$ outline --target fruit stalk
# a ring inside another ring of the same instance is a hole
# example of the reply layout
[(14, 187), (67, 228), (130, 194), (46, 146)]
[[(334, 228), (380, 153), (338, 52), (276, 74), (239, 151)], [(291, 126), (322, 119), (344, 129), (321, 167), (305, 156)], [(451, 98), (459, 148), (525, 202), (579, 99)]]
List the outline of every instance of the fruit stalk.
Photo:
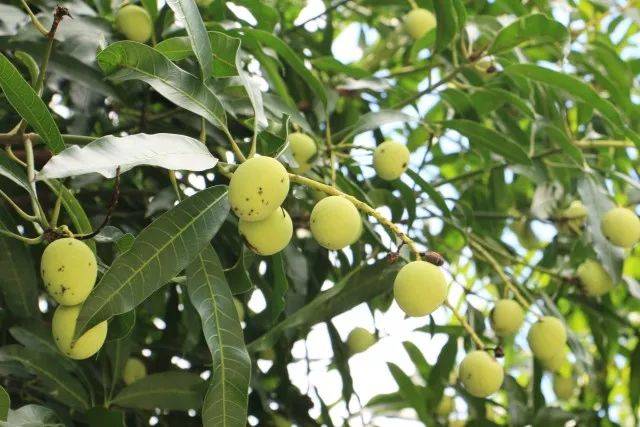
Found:
[(448, 300), (445, 300), (443, 303), (446, 307), (450, 309), (454, 316), (459, 321), (461, 325), (467, 332), (476, 345), (478, 349), (483, 350), (485, 349), (484, 343), (482, 341), (477, 335), (474, 330), (464, 317), (459, 313), (457, 309), (450, 304)]
[(350, 195), (344, 193), (336, 188), (316, 181), (302, 176), (290, 173), (289, 175), (290, 181), (307, 186), (330, 195), (340, 196), (344, 197), (351, 202), (361, 211), (377, 219), (382, 225), (386, 227), (399, 237), (410, 249), (415, 256), (417, 260), (421, 260), (421, 253), (413, 240), (406, 235), (403, 231), (399, 229), (397, 225), (393, 223), (367, 204)]
[(526, 308), (530, 305), (500, 267), (498, 263), (493, 256), (486, 251), (478, 242), (474, 240), (473, 236), (471, 236), (470, 245), (482, 255), (484, 259), (488, 262), (504, 283), (506, 287), (510, 289), (514, 295), (516, 299), (522, 306)]

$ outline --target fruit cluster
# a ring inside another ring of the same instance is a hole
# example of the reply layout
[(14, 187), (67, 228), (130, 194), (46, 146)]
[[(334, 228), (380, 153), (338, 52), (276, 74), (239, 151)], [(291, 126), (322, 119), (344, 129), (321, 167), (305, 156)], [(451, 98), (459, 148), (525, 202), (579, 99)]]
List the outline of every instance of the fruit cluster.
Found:
[(70, 238), (61, 238), (48, 245), (43, 253), (41, 260), (41, 271), (42, 279), (49, 294), (59, 304), (52, 319), (52, 331), (55, 343), (62, 353), (73, 359), (86, 359), (95, 354), (102, 346), (106, 338), (108, 325), (105, 320), (87, 331), (76, 340), (74, 340), (77, 319), (82, 305), (95, 285), (97, 274), (97, 260), (91, 249), (81, 240)]

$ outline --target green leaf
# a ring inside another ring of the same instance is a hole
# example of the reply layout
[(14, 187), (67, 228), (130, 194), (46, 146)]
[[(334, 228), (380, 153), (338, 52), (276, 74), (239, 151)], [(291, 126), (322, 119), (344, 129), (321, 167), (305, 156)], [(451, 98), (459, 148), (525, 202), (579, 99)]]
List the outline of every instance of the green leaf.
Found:
[(494, 54), (500, 52), (504, 52), (523, 44), (538, 43), (542, 42), (555, 43), (559, 45), (566, 43), (568, 41), (569, 35), (566, 27), (556, 20), (548, 18), (544, 15), (540, 14), (533, 14), (521, 18), (500, 30), (488, 51), (489, 54)]
[(437, 21), (436, 36), (436, 42), (435, 51), (440, 52), (448, 48), (463, 24), (466, 17), (464, 6), (459, 0), (434, 0), (433, 3)]
[(306, 83), (309, 87), (320, 100), (326, 109), (328, 101), (324, 86), (312, 72), (307, 69), (304, 63), (296, 52), (278, 37), (268, 32), (260, 30), (246, 27), (242, 29), (246, 37), (249, 37), (255, 41), (272, 49), (290, 65)]
[(348, 139), (348, 138), (370, 130), (376, 129), (385, 124), (400, 123), (417, 122), (416, 118), (400, 111), (394, 110), (380, 110), (382, 111), (370, 112), (359, 116), (356, 122), (349, 127), (342, 130), (333, 136), (337, 138)]
[(549, 140), (559, 146), (567, 156), (573, 160), (577, 165), (582, 166), (585, 161), (581, 150), (573, 144), (564, 131), (557, 127), (551, 124), (543, 124), (541, 127), (541, 131), (545, 133), (549, 138)]
[(226, 281), (220, 260), (212, 247), (208, 244), (187, 269), (187, 287), (191, 301), (202, 318), (202, 329), (212, 356), (212, 373), (202, 410), (203, 425), (208, 426), (235, 426), (242, 427), (246, 424), (249, 382), (251, 374), (251, 362), (244, 343), (243, 333), (230, 289)]
[[(93, 227), (82, 206), (70, 190), (66, 188), (63, 184), (56, 180), (46, 180), (45, 182), (58, 197), (60, 197), (65, 211), (69, 217), (77, 233), (88, 234), (93, 231)], [(94, 240), (88, 240), (84, 242), (93, 250), (95, 254), (96, 249)]]
[(204, 390), (204, 382), (198, 374), (179, 371), (168, 371), (149, 375), (135, 382), (121, 390), (119, 394), (114, 397), (111, 403), (115, 405), (127, 408), (144, 409), (151, 410), (157, 408), (168, 410), (187, 410), (199, 407), (203, 398)]
[(13, 66), (6, 56), (0, 53), (0, 86), (5, 94), (6, 98), (13, 107), (34, 129), (43, 139), (51, 150), (56, 154), (65, 147), (61, 134), (53, 118), (46, 105), (25, 79), (21, 75), (17, 69)]
[(183, 25), (186, 29), (190, 43), (200, 65), (202, 81), (208, 79), (212, 74), (213, 57), (211, 47), (205, 26), (201, 16), (197, 5), (194, 0), (167, 0), (167, 4), (173, 11), (177, 22)]
[(212, 239), (227, 216), (229, 211), (226, 186), (214, 186), (199, 192), (183, 201), (171, 210), (163, 214), (138, 235), (131, 249), (117, 258), (103, 276), (83, 305), (77, 321), (76, 336), (80, 335), (93, 326), (116, 315), (130, 311), (174, 277), (189, 264), (202, 248)]
[[(32, 318), (38, 315), (38, 280), (36, 276), (34, 263), (28, 245), (16, 239), (0, 235), (0, 272), (0, 289), (3, 295), (5, 304), (14, 315), (23, 318)], [(17, 233), (16, 224), (4, 203), (0, 203), (0, 229)]]
[(417, 413), (419, 419), (428, 425), (429, 421), (428, 409), (422, 392), (419, 387), (415, 385), (412, 381), (398, 366), (393, 363), (388, 362), (387, 365), (391, 373), (399, 388), (399, 392)]
[[(215, 31), (209, 31), (208, 36), (210, 41), (213, 57), (212, 76), (221, 78), (238, 76), (238, 72), (236, 66), (236, 55), (240, 45), (240, 39), (235, 37), (231, 37), (223, 33)], [(193, 50), (189, 42), (188, 37), (174, 37), (164, 40), (154, 47), (155, 49), (162, 53), (169, 59), (173, 61), (181, 60), (189, 57), (193, 55)]]
[(272, 293), (270, 297), (270, 317), (272, 321), (275, 321), (284, 310), (286, 303), (285, 297), (289, 287), (285, 271), (284, 259), (282, 253), (278, 253), (272, 257), (273, 281), (273, 286)]
[(505, 69), (506, 73), (519, 76), (565, 91), (577, 99), (593, 107), (619, 132), (625, 135), (636, 144), (640, 148), (640, 136), (628, 127), (623, 117), (616, 107), (607, 100), (602, 98), (594, 89), (580, 79), (573, 76), (536, 65), (530, 64), (514, 64)]
[(249, 350), (253, 352), (267, 348), (277, 341), (282, 334), (291, 329), (311, 325), (333, 317), (359, 304), (391, 290), (394, 278), (401, 265), (397, 262), (391, 265), (384, 259), (375, 264), (357, 266), (330, 289), (320, 294), (313, 300), (297, 311), (289, 315), (263, 335), (249, 344)]
[(424, 179), (415, 171), (408, 168), (406, 172), (412, 180), (430, 197), (433, 202), (442, 212), (444, 216), (450, 217), (451, 213), (442, 196), (435, 188)]
[(236, 295), (247, 292), (253, 288), (253, 284), (247, 268), (250, 267), (256, 257), (254, 253), (247, 249), (243, 243), (240, 249), (240, 253), (238, 259), (234, 265), (225, 271), (225, 276), (233, 294)]
[(0, 176), (3, 176), (10, 180), (27, 191), (31, 194), (33, 194), (32, 188), (29, 184), (28, 178), (25, 169), (20, 166), (14, 161), (7, 156), (4, 151), (0, 151)]
[(444, 122), (443, 125), (447, 128), (453, 129), (457, 131), (461, 134), (469, 138), (472, 144), (477, 144), (477, 148), (485, 148), (492, 152), (502, 155), (505, 159), (523, 164), (531, 164), (531, 161), (527, 154), (521, 146), (514, 141), (500, 133), (492, 129), (485, 127), (478, 123), (468, 120), (458, 119)]
[(26, 349), (26, 348), (19, 345), (8, 345), (0, 348), (0, 361), (13, 361), (21, 364), (30, 371), (34, 373), (45, 385), (49, 386), (50, 390), (49, 396), (73, 408), (85, 410), (89, 407), (86, 390), (82, 386), (75, 377), (69, 374), (61, 364), (56, 360), (63, 355), (54, 356)]
[(10, 403), (11, 403), (9, 394), (7, 392), (4, 388), (5, 387), (0, 386), (0, 421), (5, 421), (7, 420), (7, 416), (10, 408)]
[(103, 407), (97, 406), (92, 408), (86, 413), (88, 424), (91, 427), (126, 427), (123, 411), (109, 410)]
[(218, 98), (211, 89), (191, 74), (181, 69), (159, 52), (148, 46), (130, 41), (121, 41), (112, 44), (98, 54), (98, 62), (103, 71), (113, 80), (117, 82), (132, 80), (140, 80), (149, 84), (159, 93), (175, 104), (202, 117), (213, 125), (222, 128), (226, 128), (226, 116), (223, 106)]

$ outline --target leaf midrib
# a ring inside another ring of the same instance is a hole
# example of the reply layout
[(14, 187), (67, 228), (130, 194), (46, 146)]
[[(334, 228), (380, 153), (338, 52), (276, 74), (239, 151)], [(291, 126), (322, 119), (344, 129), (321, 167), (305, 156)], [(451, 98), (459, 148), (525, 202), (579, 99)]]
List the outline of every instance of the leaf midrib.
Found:
[[(180, 228), (178, 232), (156, 251), (155, 255), (154, 255), (143, 262), (140, 268), (133, 270), (135, 272), (129, 275), (126, 281), (122, 282), (121, 286), (117, 287), (108, 297), (104, 299), (105, 302), (93, 313), (98, 313), (113, 299), (113, 295), (120, 292), (125, 286), (130, 283), (132, 279), (138, 275), (144, 268), (171, 244), (176, 240), (180, 238), (186, 229), (190, 228), (195, 222), (212, 209), (217, 203), (220, 200), (225, 196), (226, 191), (216, 199), (211, 202), (207, 208), (203, 210), (186, 223), (184, 227)], [(79, 329), (83, 333), (86, 327), (92, 319), (97, 316), (93, 315), (83, 323)]]

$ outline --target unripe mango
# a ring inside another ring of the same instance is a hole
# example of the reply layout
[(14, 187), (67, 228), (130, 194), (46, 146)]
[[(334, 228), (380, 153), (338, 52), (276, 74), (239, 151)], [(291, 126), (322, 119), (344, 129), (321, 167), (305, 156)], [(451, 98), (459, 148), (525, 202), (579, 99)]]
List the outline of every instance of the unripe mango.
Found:
[(530, 347), (535, 357), (542, 360), (551, 358), (555, 355), (563, 350), (565, 346), (567, 337), (565, 326), (558, 318), (550, 316), (544, 316), (533, 325), (530, 329), (527, 338)]
[(207, 7), (214, 1), (212, 0), (196, 0), (197, 5), (203, 7)]
[(453, 397), (447, 395), (443, 395), (436, 409), (436, 414), (440, 416), (445, 417), (449, 415), (453, 411), (454, 407), (454, 401)]
[(553, 380), (553, 389), (556, 396), (559, 400), (569, 400), (573, 396), (576, 385), (572, 377), (567, 377), (556, 374)]
[(151, 17), (147, 11), (142, 7), (135, 5), (126, 5), (118, 10), (116, 14), (115, 21), (116, 27), (127, 39), (138, 42), (143, 43), (147, 42), (150, 38), (153, 30)]
[(387, 140), (376, 147), (373, 156), (373, 163), (376, 173), (381, 179), (389, 181), (397, 179), (404, 173), (408, 165), (410, 153), (406, 146), (395, 141)]
[(95, 255), (85, 243), (79, 240), (71, 238), (63, 238), (54, 241), (45, 248), (41, 260), (41, 272), (43, 281), (48, 292), (59, 304), (71, 306), (83, 303), (93, 288), (97, 277), (97, 263)]
[(634, 246), (640, 239), (640, 220), (636, 214), (630, 209), (620, 207), (616, 207), (608, 211), (603, 217), (601, 221), (601, 230), (604, 236), (614, 245), (626, 248)]
[(440, 268), (428, 262), (422, 261), (414, 261), (403, 266), (396, 276), (394, 283), (394, 297), (399, 306), (408, 316), (417, 317), (425, 316), (431, 313), (443, 303), (447, 294), (447, 290), (446, 279)]
[(486, 351), (473, 351), (467, 354), (461, 363), (459, 369), (459, 377), (465, 388), (472, 396), (484, 398), (499, 390), (504, 380), (504, 371), (501, 365), (491, 356)]
[(274, 158), (260, 156), (248, 159), (237, 168), (232, 176), (229, 186), (229, 199), (232, 210), (240, 219), (251, 222), (264, 220), (280, 206), (285, 199), (289, 190), (289, 176), (283, 165)]
[(551, 372), (557, 372), (567, 361), (567, 349), (564, 345), (560, 350), (554, 353), (551, 357), (544, 359), (539, 359), (541, 363), (545, 369)]
[(52, 323), (52, 332), (55, 343), (62, 353), (71, 358), (79, 360), (88, 358), (98, 352), (104, 343), (107, 333), (108, 326), (107, 321), (103, 321), (87, 331), (74, 342), (73, 340), (78, 316), (82, 305), (70, 306), (65, 306), (59, 305), (53, 316)]
[(374, 334), (365, 329), (361, 327), (355, 327), (349, 334), (347, 340), (347, 346), (349, 350), (350, 354), (355, 354), (360, 353), (365, 351), (376, 343), (376, 338)]
[(577, 275), (586, 294), (590, 296), (600, 296), (606, 294), (615, 286), (610, 276), (600, 263), (592, 259), (588, 259), (579, 266), (577, 270)]
[(502, 299), (497, 301), (491, 313), (490, 319), (491, 321), (492, 327), (496, 335), (501, 337), (513, 335), (520, 329), (524, 321), (524, 312), (520, 304), (512, 300)]
[(145, 365), (140, 359), (131, 357), (127, 360), (124, 367), (123, 372), (123, 380), (126, 385), (128, 385), (138, 380), (147, 376), (147, 370)]
[(337, 250), (341, 249), (352, 244), (360, 237), (362, 230), (362, 221), (359, 212), (352, 202), (341, 196), (329, 196), (319, 201), (314, 207), (311, 213), (310, 220), (310, 226), (311, 232), (316, 241), (322, 246), (328, 249)]
[(302, 174), (308, 171), (312, 165), (311, 160), (317, 151), (316, 145), (313, 139), (309, 136), (300, 132), (294, 132), (287, 137), (295, 160), (298, 164), (298, 167), (291, 170), (298, 174)]
[(407, 32), (412, 38), (417, 39), (421, 38), (436, 27), (436, 17), (428, 10), (421, 8), (415, 8), (405, 16), (404, 25)]
[(251, 222), (240, 219), (239, 224), (239, 232), (251, 250), (260, 255), (266, 256), (275, 254), (285, 248), (291, 239), (293, 232), (293, 227), (291, 219), (285, 209), (279, 207), (264, 220)]
[(586, 222), (588, 213), (586, 208), (580, 200), (573, 200), (568, 208), (561, 213), (558, 224), (559, 231), (566, 234), (576, 233), (580, 233), (582, 228)]

